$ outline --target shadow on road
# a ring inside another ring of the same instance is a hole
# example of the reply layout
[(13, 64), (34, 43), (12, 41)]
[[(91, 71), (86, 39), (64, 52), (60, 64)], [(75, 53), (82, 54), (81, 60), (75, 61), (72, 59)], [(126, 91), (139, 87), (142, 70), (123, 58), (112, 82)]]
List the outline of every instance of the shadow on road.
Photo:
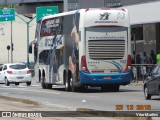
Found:
[[(101, 91), (100, 87), (90, 87), (87, 89), (75, 91), (78, 93), (115, 93), (115, 91)], [(127, 89), (121, 89), (116, 93), (129, 92), (143, 92), (143, 90)], [(53, 86), (52, 90), (61, 91), (65, 91), (65, 88), (64, 87), (60, 87), (56, 88), (58, 87), (54, 88)]]

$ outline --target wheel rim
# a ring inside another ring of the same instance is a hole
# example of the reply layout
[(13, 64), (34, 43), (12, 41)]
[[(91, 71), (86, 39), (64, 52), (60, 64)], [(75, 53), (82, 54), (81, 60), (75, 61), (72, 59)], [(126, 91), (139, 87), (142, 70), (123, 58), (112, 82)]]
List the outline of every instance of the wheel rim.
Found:
[(149, 96), (148, 95), (148, 90), (146, 86), (145, 88), (145, 97)]
[(66, 88), (68, 88), (68, 80), (66, 80), (65, 85)]
[(70, 78), (70, 85), (73, 89), (73, 80), (74, 79)]

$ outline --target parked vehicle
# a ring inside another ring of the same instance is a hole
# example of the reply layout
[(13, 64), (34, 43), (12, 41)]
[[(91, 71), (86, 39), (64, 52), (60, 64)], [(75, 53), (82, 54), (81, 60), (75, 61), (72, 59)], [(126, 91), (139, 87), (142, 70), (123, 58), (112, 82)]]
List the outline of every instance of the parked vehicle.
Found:
[(156, 65), (153, 69), (149, 74), (146, 79), (144, 85), (144, 92), (145, 98), (146, 100), (151, 99), (151, 96), (154, 95), (159, 95), (160, 97), (160, 65)]
[(25, 66), (27, 65), (23, 63), (13, 63), (9, 64), (4, 64), (1, 66), (0, 67), (0, 81), (1, 83), (5, 83), (7, 87), (8, 85), (9, 87), (10, 83), (14, 83), (15, 85), (19, 85), (19, 83), (26, 83), (28, 86), (31, 85), (31, 70), (27, 68), (29, 67)]

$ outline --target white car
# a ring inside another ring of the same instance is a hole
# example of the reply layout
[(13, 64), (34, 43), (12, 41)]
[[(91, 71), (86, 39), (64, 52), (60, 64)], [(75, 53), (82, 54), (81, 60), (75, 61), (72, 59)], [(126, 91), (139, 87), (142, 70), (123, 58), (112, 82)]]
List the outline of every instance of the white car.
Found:
[(5, 83), (6, 86), (8, 86), (11, 84), (9, 83), (14, 83), (15, 85), (19, 85), (19, 83), (26, 83), (28, 86), (31, 85), (31, 70), (29, 69), (28, 68), (25, 64), (21, 63), (13, 63), (9, 64), (4, 64), (1, 66), (0, 67), (0, 83)]

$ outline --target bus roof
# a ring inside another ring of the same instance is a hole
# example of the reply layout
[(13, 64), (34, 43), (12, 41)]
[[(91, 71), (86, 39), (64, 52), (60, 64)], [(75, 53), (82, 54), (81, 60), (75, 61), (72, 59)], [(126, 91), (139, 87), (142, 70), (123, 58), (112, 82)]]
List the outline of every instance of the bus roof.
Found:
[(50, 19), (50, 18), (63, 16), (75, 14), (76, 12), (80, 12), (82, 10), (88, 11), (91, 10), (121, 10), (126, 11), (126, 9), (124, 8), (87, 8), (85, 9), (80, 9), (72, 11), (65, 12), (61, 13), (53, 14), (55, 15), (50, 15), (46, 16), (41, 19), (42, 21), (46, 19)]
[(79, 10), (75, 10), (73, 11), (66, 12), (60, 13), (58, 13), (53, 15), (49, 15), (42, 18), (42, 22), (44, 19), (49, 19), (54, 17), (58, 17), (68, 15), (74, 14)]

